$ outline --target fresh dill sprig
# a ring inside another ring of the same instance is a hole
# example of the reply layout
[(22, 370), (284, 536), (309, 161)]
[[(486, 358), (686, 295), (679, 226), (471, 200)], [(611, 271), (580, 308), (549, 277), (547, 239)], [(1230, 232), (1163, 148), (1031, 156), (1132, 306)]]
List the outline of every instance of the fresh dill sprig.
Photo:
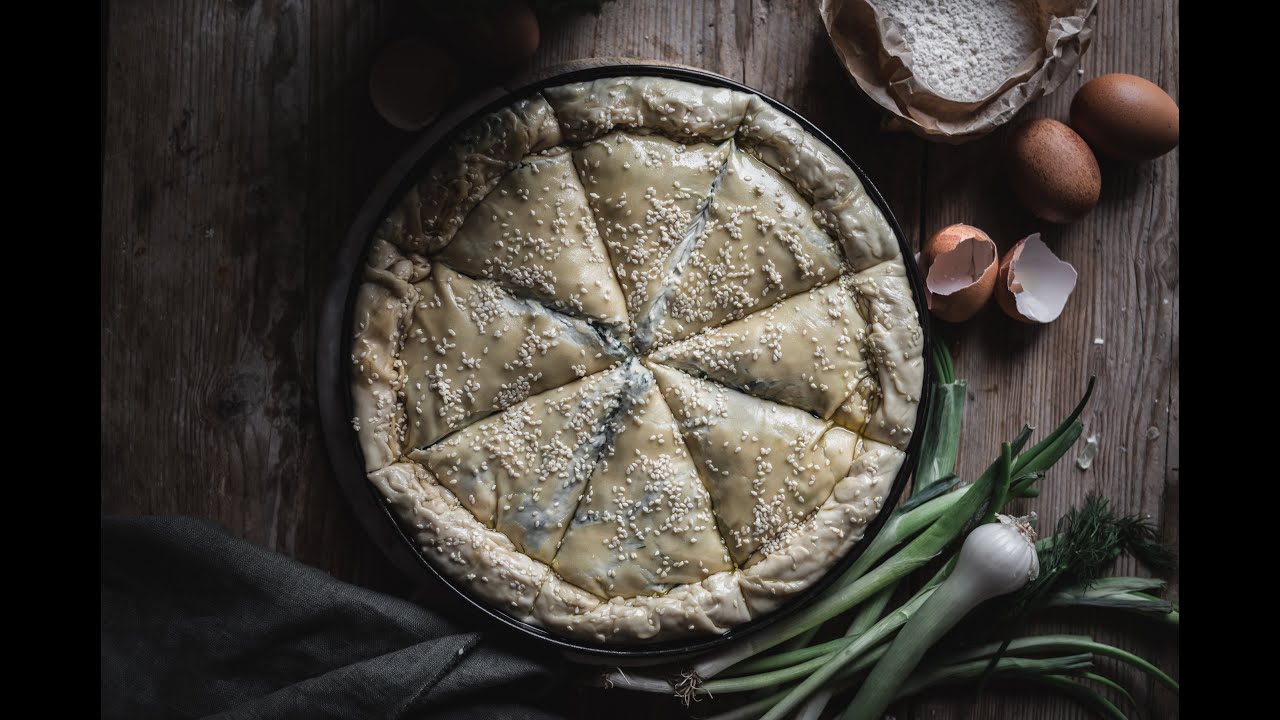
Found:
[(1117, 559), (1129, 555), (1151, 571), (1166, 572), (1176, 567), (1176, 557), (1169, 548), (1160, 541), (1157, 528), (1148, 516), (1118, 513), (1106, 498), (1091, 494), (1080, 507), (1071, 509), (1058, 523), (1055, 534), (1038, 544), (1041, 575), (1012, 597), (1014, 614), (1020, 616), (1039, 608), (1051, 592), (1074, 586), (1085, 586), (1103, 576)]
[[(1156, 527), (1148, 516), (1118, 513), (1106, 498), (1090, 494), (1081, 506), (1072, 509), (1058, 521), (1055, 534), (1037, 542), (1040, 570), (1039, 576), (1017, 592), (994, 600), (970, 616), (957, 634), (960, 639), (988, 634), (991, 627), (1005, 626), (1005, 642), (991, 658), (988, 667), (993, 668), (1006, 651), (1009, 640), (1021, 627), (1030, 614), (1050, 605), (1056, 592), (1072, 588), (1084, 588), (1103, 577), (1117, 559), (1127, 555), (1153, 571), (1170, 571), (1176, 566), (1176, 556), (1159, 539)], [(988, 675), (984, 675), (977, 691), (982, 691)]]

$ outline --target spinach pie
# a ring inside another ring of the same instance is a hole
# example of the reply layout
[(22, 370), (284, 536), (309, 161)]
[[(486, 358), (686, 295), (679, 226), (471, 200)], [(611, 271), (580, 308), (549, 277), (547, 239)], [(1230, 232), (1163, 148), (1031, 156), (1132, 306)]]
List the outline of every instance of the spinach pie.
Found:
[(760, 96), (683, 81), (648, 76), (610, 78), (552, 87), (482, 117), (453, 140), (387, 215), (372, 239), (356, 297), (350, 363), (355, 425), (368, 474), (430, 564), (474, 597), (554, 634), (599, 643), (630, 643), (717, 634), (773, 610), (819, 579), (859, 538), (881, 508), (905, 459), (923, 386), (923, 333), (897, 236), (849, 166), (828, 146)]

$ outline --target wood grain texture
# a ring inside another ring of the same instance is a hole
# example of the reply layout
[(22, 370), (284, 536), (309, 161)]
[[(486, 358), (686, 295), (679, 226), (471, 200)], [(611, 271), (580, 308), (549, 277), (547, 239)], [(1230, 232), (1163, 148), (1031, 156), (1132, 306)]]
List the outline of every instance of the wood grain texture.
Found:
[[(395, 35), (429, 30), (414, 8), (389, 0), (182, 0), (164, 4), (117, 0), (109, 5), (103, 169), (102, 291), (101, 498), (104, 513), (185, 513), (213, 518), (238, 534), (356, 583), (407, 596), (413, 589), (369, 542), (345, 504), (326, 463), (315, 416), (313, 365), (315, 309), (329, 276), (332, 254), (365, 193), (413, 138), (380, 122), (366, 97), (367, 70), (377, 50)], [(1046, 328), (1027, 328), (1008, 321), (992, 306), (963, 327), (937, 324), (971, 390), (960, 472), (972, 479), (1024, 421), (1044, 429), (1076, 400), (1090, 374), (1098, 376), (1098, 392), (1083, 420), (1099, 440), (1099, 455), (1087, 472), (1064, 461), (1044, 483), (1043, 496), (1022, 506), (1050, 523), (1092, 491), (1103, 493), (1127, 509), (1150, 513), (1171, 543), (1178, 540), (1178, 152), (1134, 166), (1103, 164), (1103, 196), (1096, 211), (1070, 227), (1049, 226), (1022, 212), (1005, 184), (999, 161), (1005, 131), (960, 147), (930, 144), (909, 135), (880, 133), (878, 112), (847, 80), (826, 42), (814, 3), (798, 0), (617, 0), (601, 12), (545, 26), (534, 68), (590, 56), (616, 55), (684, 63), (718, 72), (769, 93), (806, 115), (844, 147), (877, 183), (913, 243), (952, 221), (985, 228), (1003, 249), (1034, 231), (1080, 271), (1080, 283), (1061, 319)], [(1178, 100), (1178, 3), (1155, 0), (1102, 4), (1094, 44), (1083, 60), (1084, 74), (1026, 109), (1022, 117), (1066, 118), (1071, 95), (1083, 80), (1108, 71), (1149, 77)], [(1085, 718), (1088, 713), (1065, 699), (1016, 686), (983, 698), (941, 693), (900, 707), (899, 718)], [(1177, 639), (1135, 624), (1078, 619), (1041, 626), (1091, 634), (1149, 657), (1178, 677)], [(1176, 698), (1125, 668), (1103, 662), (1104, 670), (1131, 688), (1148, 717), (1176, 717)], [(666, 700), (628, 697), (620, 717), (669, 716), (678, 708)], [(602, 698), (593, 690), (566, 692), (561, 710), (578, 717)]]
[(103, 196), (102, 277), (102, 505), (105, 512), (180, 513), (212, 517), (240, 535), (372, 588), (404, 591), (408, 586), (375, 551), (342, 501), (319, 442), (314, 407), (313, 360), (314, 308), (327, 281), (332, 250), (361, 199), (352, 177), (356, 142), (352, 110), (359, 108), (370, 56), (385, 35), (386, 8), (367, 3), (223, 2), (121, 2), (111, 2)]

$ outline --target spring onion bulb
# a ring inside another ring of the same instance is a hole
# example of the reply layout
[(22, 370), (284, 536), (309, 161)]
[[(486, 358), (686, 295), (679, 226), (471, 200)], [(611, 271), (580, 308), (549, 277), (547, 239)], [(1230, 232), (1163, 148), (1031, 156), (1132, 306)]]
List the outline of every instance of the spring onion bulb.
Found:
[(843, 720), (878, 720), (927, 651), (962, 618), (984, 601), (1019, 590), (1039, 575), (1039, 564), (1034, 543), (1036, 535), (1027, 520), (998, 515), (997, 522), (979, 526), (968, 535), (961, 549), (954, 570), (901, 629), (880, 662), (875, 666), (843, 716)]

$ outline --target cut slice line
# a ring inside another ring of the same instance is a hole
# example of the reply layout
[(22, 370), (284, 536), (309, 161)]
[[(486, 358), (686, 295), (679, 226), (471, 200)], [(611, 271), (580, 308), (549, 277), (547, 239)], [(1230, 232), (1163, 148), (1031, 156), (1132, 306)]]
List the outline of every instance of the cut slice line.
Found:
[(573, 151), (573, 164), (586, 193), (590, 212), (610, 258), (615, 277), (622, 288), (629, 317), (635, 323), (645, 318), (665, 279), (668, 260), (689, 233), (690, 226), (710, 195), (710, 186), (723, 167), (727, 153), (727, 143), (713, 144), (698, 142), (690, 144), (658, 134), (649, 135), (615, 132), (590, 140)]
[(571, 152), (564, 148), (527, 157), (506, 173), (472, 210), (448, 244), (432, 258), (468, 274), (494, 280), (522, 295), (529, 295), (552, 308), (610, 326), (626, 324), (627, 316), (623, 293), (586, 198), (586, 192), (574, 167)]
[(616, 419), (611, 451), (600, 460), (587, 484), (585, 496), (552, 562), (553, 569), (566, 581), (603, 599), (659, 595), (676, 586), (699, 582), (733, 567), (710, 508), (710, 498), (684, 444), (675, 420), (657, 388), (656, 379), (638, 360), (628, 361), (629, 385), (624, 401), (625, 411)]
[(655, 363), (650, 364), (716, 507), (718, 525), (737, 567), (749, 567), (758, 557), (758, 552), (791, 536), (826, 501), (838, 481), (847, 474), (861, 440), (858, 435), (804, 411), (769, 401)]
[(715, 196), (735, 151), (732, 138), (717, 148), (725, 151), (725, 159), (718, 167), (710, 185), (706, 197), (696, 212), (689, 226), (685, 229), (680, 241), (668, 256), (659, 291), (644, 317), (637, 321), (635, 335), (635, 350), (643, 355), (651, 350), (656, 340), (654, 325), (660, 315), (664, 314), (670, 297), (691, 259), (697, 242), (703, 232)]
[[(702, 486), (708, 497), (712, 515), (716, 520), (716, 528), (722, 544), (726, 550), (726, 556), (734, 569), (739, 569), (739, 564), (730, 549), (729, 539), (725, 537), (720, 521), (721, 515), (716, 502), (716, 493), (712, 492), (712, 488), (700, 464), (695, 461), (693, 464)], [(677, 429), (680, 429), (680, 417), (666, 397), (666, 393), (661, 391), (657, 394), (667, 409), (677, 421)], [(686, 452), (691, 458), (696, 457), (682, 431), (675, 434), (684, 446)], [(661, 387), (661, 381), (657, 376), (654, 366), (645, 363), (646, 367), (656, 376)]]
[(584, 486), (607, 446), (607, 419), (617, 412), (624, 386), (624, 368), (616, 367), (535, 396), (458, 431), (429, 448), (411, 452), (408, 459), (422, 465), (484, 525), (505, 534), (522, 552), (545, 563), (551, 560), (584, 492)]

